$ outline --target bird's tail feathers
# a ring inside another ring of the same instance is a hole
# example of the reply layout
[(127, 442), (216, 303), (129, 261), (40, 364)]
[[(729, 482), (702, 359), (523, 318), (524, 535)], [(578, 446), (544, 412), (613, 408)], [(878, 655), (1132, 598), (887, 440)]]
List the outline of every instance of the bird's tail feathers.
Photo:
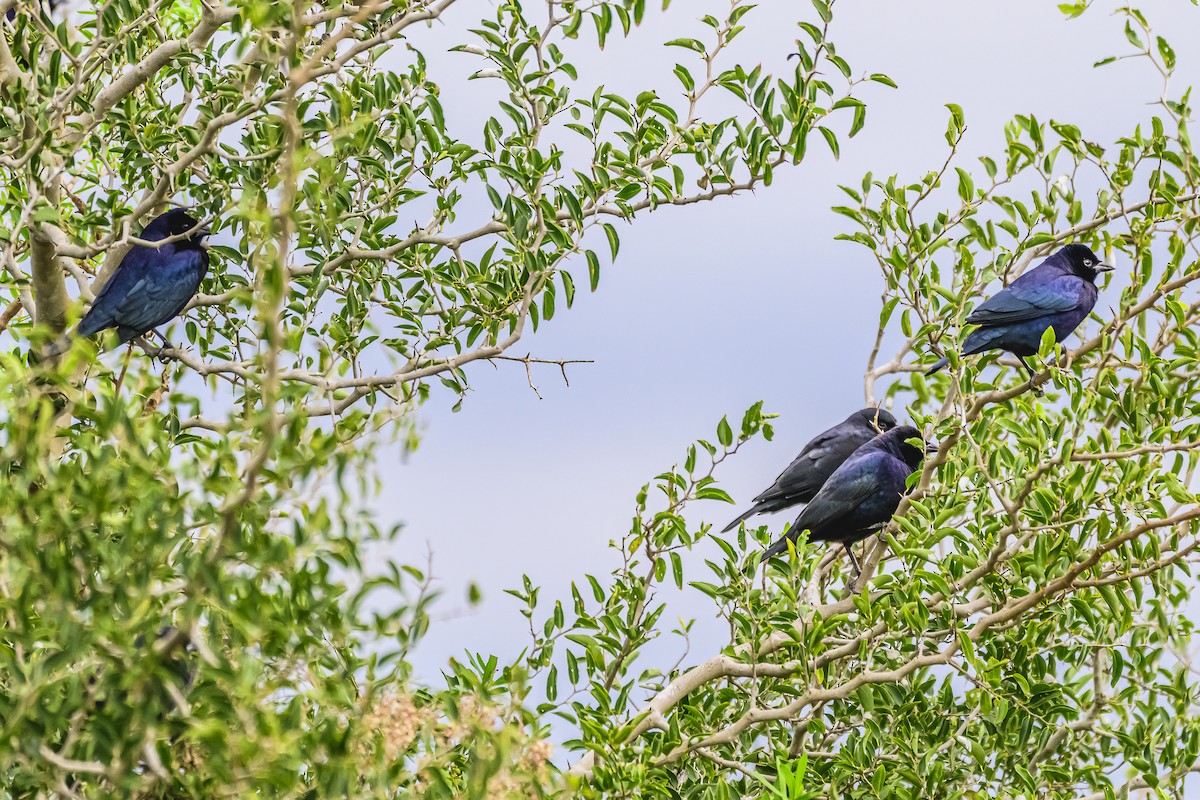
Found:
[[(974, 355), (987, 350), (992, 349), (994, 341), (1002, 336), (1002, 330), (984, 327), (973, 331), (962, 344), (960, 356)], [(948, 365), (948, 358), (942, 357), (924, 374), (931, 375)]]
[(794, 537), (790, 532), (775, 543), (762, 554), (760, 561), (764, 562), (780, 554), (787, 552), (789, 544), (794, 544)]
[(746, 574), (753, 574), (761, 563), (763, 563), (776, 556), (788, 552), (789, 545), (794, 546), (800, 532), (800, 529), (793, 527), (786, 534), (764, 551), (760, 559), (745, 570)]
[(80, 321), (74, 332), (75, 337), (88, 338), (111, 326), (111, 321), (89, 311)]
[(734, 529), (742, 522), (759, 512), (759, 506), (756, 504), (733, 520), (732, 522), (722, 529), (721, 533), (726, 533)]
[(70, 349), (72, 338), (71, 334), (64, 333), (56, 339), (48, 344), (41, 354), (41, 359), (49, 359), (58, 358)]

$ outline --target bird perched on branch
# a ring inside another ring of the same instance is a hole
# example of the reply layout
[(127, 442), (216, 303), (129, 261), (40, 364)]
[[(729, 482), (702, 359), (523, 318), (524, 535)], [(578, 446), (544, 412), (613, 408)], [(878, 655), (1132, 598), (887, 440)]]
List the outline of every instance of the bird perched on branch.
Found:
[(799, 454), (776, 479), (772, 485), (754, 499), (754, 505), (724, 528), (723, 532), (730, 531), (743, 521), (756, 514), (774, 512), (802, 503), (809, 502), (834, 471), (858, 448), (878, 435), (896, 427), (897, 421), (888, 411), (875, 408), (866, 408), (852, 414), (839, 424), (819, 434), (807, 443)]
[[(1057, 342), (1063, 341), (1090, 313), (1098, 297), (1095, 281), (1099, 274), (1113, 269), (1084, 245), (1070, 243), (973, 310), (965, 321), (981, 326), (968, 336), (963, 345), (962, 354), (967, 355), (998, 349), (1015, 354), (1030, 376), (1030, 387), (1037, 373), (1024, 359), (1038, 352), (1043, 332), (1052, 327)], [(943, 357), (925, 374), (933, 374), (947, 365), (948, 359)]]
[(172, 209), (151, 221), (139, 235), (142, 240), (164, 243), (157, 246), (135, 244), (124, 257), (77, 327), (75, 335), (87, 337), (109, 328), (116, 328), (122, 344), (144, 335), (180, 314), (197, 291), (208, 270), (209, 258), (205, 241), (210, 231), (182, 209)]
[(803, 531), (808, 531), (809, 542), (837, 542), (843, 545), (856, 571), (861, 572), (861, 568), (851, 549), (852, 544), (866, 538), (886, 525), (895, 513), (902, 497), (908, 491), (907, 480), (920, 466), (926, 452), (933, 452), (937, 447), (924, 444), (918, 431), (910, 426), (899, 426), (878, 435), (858, 449), (836, 469), (796, 519), (786, 534), (763, 553), (762, 562), (788, 550), (788, 542), (794, 542)]

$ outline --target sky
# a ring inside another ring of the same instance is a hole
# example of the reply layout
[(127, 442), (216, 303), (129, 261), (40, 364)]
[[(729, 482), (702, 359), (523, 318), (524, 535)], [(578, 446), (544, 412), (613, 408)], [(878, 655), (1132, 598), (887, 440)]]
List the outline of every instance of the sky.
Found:
[[(865, 248), (833, 239), (850, 224), (829, 209), (844, 200), (837, 184), (858, 184), (866, 171), (916, 178), (946, 158), (946, 102), (963, 106), (968, 128), (962, 149), (968, 154), (995, 154), (1003, 144), (1003, 124), (1019, 112), (1078, 125), (1089, 139), (1108, 143), (1146, 116), (1162, 82), (1148, 65), (1133, 62), (1094, 69), (1093, 62), (1127, 49), (1122, 23), (1103, 2), (1078, 20), (1067, 21), (1052, 2), (963, 3), (957, 0), (898, 2), (840, 0), (830, 35), (855, 72), (886, 72), (900, 88), (864, 87), (868, 125), (834, 160), (816, 140), (801, 167), (778, 171), (773, 185), (750, 194), (656, 213), (621, 227), (621, 256), (605, 269), (596, 294), (579, 293), (576, 303), (512, 350), (512, 355), (593, 360), (568, 369), (569, 388), (552, 366), (534, 372), (540, 400), (519, 364), (477, 365), (468, 373), (474, 388), (456, 414), (449, 393), (438, 393), (419, 411), (420, 447), (407, 455), (398, 444), (382, 450), (378, 464), (385, 489), (373, 503), (382, 525), (403, 524), (401, 536), (382, 556), (421, 565), (430, 553), (442, 598), (427, 638), (414, 654), (418, 680), (435, 683), (445, 662), (470, 650), (512, 658), (528, 643), (528, 628), (515, 599), (503, 594), (528, 574), (550, 604), (586, 572), (603, 576), (618, 564), (609, 544), (628, 529), (638, 487), (677, 461), (695, 438), (712, 437), (722, 414), (734, 419), (758, 399), (779, 415), (774, 442), (756, 441), (723, 467), (718, 478), (740, 508), (712, 502), (697, 505), (691, 518), (723, 524), (771, 481), (812, 435), (839, 421), (864, 403), (862, 375), (877, 320), (882, 281)], [(676, 1), (666, 14), (654, 13), (628, 41), (611, 41), (605, 51), (573, 59), (583, 82), (600, 73), (609, 88), (622, 93), (676, 86), (670, 73), (683, 51), (661, 46), (668, 39), (702, 34), (697, 17), (727, 9), (727, 2)], [(464, 81), (478, 63), (444, 50), (462, 41), (488, 3), (457, 3), (437, 26), (412, 37), (429, 59), (431, 76), (441, 85), (448, 123), (477, 131), (491, 109), (476, 100), (479, 82)], [(780, 73), (809, 4), (767, 0), (743, 19), (742, 61)], [(1139, 3), (1155, 27), (1172, 38), (1179, 56), (1178, 85), (1200, 83), (1199, 51), (1174, 32), (1195, 29), (1196, 10), (1184, 0)], [(672, 598), (667, 619), (707, 614), (692, 644), (692, 660), (707, 658), (723, 643), (704, 598), (686, 591)], [(470, 582), (482, 589), (484, 602), (471, 609), (465, 600)], [(780, 531), (789, 514), (769, 518)]]

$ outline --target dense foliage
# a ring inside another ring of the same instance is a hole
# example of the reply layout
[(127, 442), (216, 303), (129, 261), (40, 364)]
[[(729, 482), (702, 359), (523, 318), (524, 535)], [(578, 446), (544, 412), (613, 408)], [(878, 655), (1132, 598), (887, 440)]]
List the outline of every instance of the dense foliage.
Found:
[[(764, 526), (718, 536), (690, 512), (697, 501), (728, 501), (714, 474), (749, 439), (771, 435), (770, 416), (757, 405), (644, 487), (611, 575), (581, 576), (569, 600), (548, 603), (529, 580), (519, 589), (533, 639), (517, 664), (486, 656), (447, 665), (445, 685), (413, 685), (407, 656), (430, 626), (428, 577), (412, 565), (369, 574), (363, 553), (388, 536), (358, 505), (375, 486), (371, 453), (380, 432), (413, 436), (407, 423), (435, 380), (462, 394), (474, 362), (502, 359), (523, 333), (562, 313), (620, 249), (616, 223), (766, 185), (814, 142), (835, 152), (865, 124), (864, 82), (836, 53), (831, 3), (805, 7), (793, 70), (779, 77), (734, 61), (729, 50), (755, 11), (741, 0), (697, 25), (677, 3), (677, 96), (607, 94), (571, 60), (659, 12), (640, 0), (490, 4), (486, 12), (449, 0), (339, 4), (136, 0), (79, 9), (65, 22), (30, 3), (0, 0), (0, 29), (0, 292), (6, 352), (0, 355), (0, 616), (0, 795), (536, 797), (561, 793), (650, 797), (1106, 797), (1146, 786), (1176, 794), (1200, 755), (1187, 602), (1200, 508), (1194, 493), (1200, 393), (1196, 335), (1200, 174), (1189, 136), (1189, 90), (1171, 86), (1176, 54), (1137, 10), (1122, 11), (1133, 55), (1163, 74), (1155, 105), (1116, 143), (1097, 143), (1069, 122), (1014, 118), (1004, 151), (968, 164), (958, 154), (964, 115), (950, 105), (946, 164), (916, 178), (870, 176), (846, 190), (847, 234), (877, 260), (884, 297), (863, 390), (942, 441), (851, 590), (840, 551), (805, 547), (793, 568), (743, 574), (770, 535)], [(97, 359), (95, 343), (80, 341), (61, 359), (41, 357), (43, 343), (69, 329), (147, 218), (170, 202), (195, 207), (225, 243), (162, 364), (142, 354)], [(930, 380), (920, 370), (960, 341), (962, 321), (981, 295), (1067, 241), (1084, 241), (1120, 266), (1106, 294), (1116, 298), (1063, 347), (1046, 341), (1038, 398), (1008, 358), (960, 361)], [(455, 94), (429, 73), (421, 37), (437, 17), (459, 33), (457, 49), (497, 91), (483, 130), (455, 130), (445, 122)], [(691, 590), (730, 624), (726, 650), (682, 664), (652, 663), (643, 646), (665, 633), (663, 588)], [(693, 547), (703, 541), (724, 555), (705, 564)]]

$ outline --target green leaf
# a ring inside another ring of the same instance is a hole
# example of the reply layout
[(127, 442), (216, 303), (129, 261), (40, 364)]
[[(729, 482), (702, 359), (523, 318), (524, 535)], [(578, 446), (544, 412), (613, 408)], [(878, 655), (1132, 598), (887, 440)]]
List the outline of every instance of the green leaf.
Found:
[(734, 503), (733, 499), (723, 490), (714, 486), (707, 486), (697, 490), (696, 495), (697, 499), (706, 500), (716, 500), (730, 504)]
[(1156, 37), (1156, 46), (1164, 65), (1167, 70), (1173, 70), (1176, 63), (1176, 56), (1174, 51), (1169, 44), (1162, 36)]
[(611, 258), (615, 261), (619, 251), (619, 238), (613, 225), (606, 223), (602, 223), (610, 248)]
[(945, 137), (948, 143), (953, 147), (957, 145), (965, 130), (965, 118), (961, 107), (953, 103), (949, 103), (945, 106), (950, 110), (951, 114)]
[(706, 53), (704, 45), (698, 40), (690, 38), (680, 38), (667, 41), (664, 46), (671, 47), (680, 47), (691, 50), (702, 55)]
[(595, 252), (589, 249), (585, 251), (585, 255), (588, 265), (590, 290), (594, 292), (598, 287), (600, 271), (599, 259)]
[(823, 126), (818, 126), (818, 129), (824, 138), (835, 160), (840, 158), (840, 150), (836, 136), (833, 131)]
[(722, 417), (717, 428), (718, 441), (725, 447), (730, 447), (733, 442), (733, 433), (730, 425), (726, 417)]

